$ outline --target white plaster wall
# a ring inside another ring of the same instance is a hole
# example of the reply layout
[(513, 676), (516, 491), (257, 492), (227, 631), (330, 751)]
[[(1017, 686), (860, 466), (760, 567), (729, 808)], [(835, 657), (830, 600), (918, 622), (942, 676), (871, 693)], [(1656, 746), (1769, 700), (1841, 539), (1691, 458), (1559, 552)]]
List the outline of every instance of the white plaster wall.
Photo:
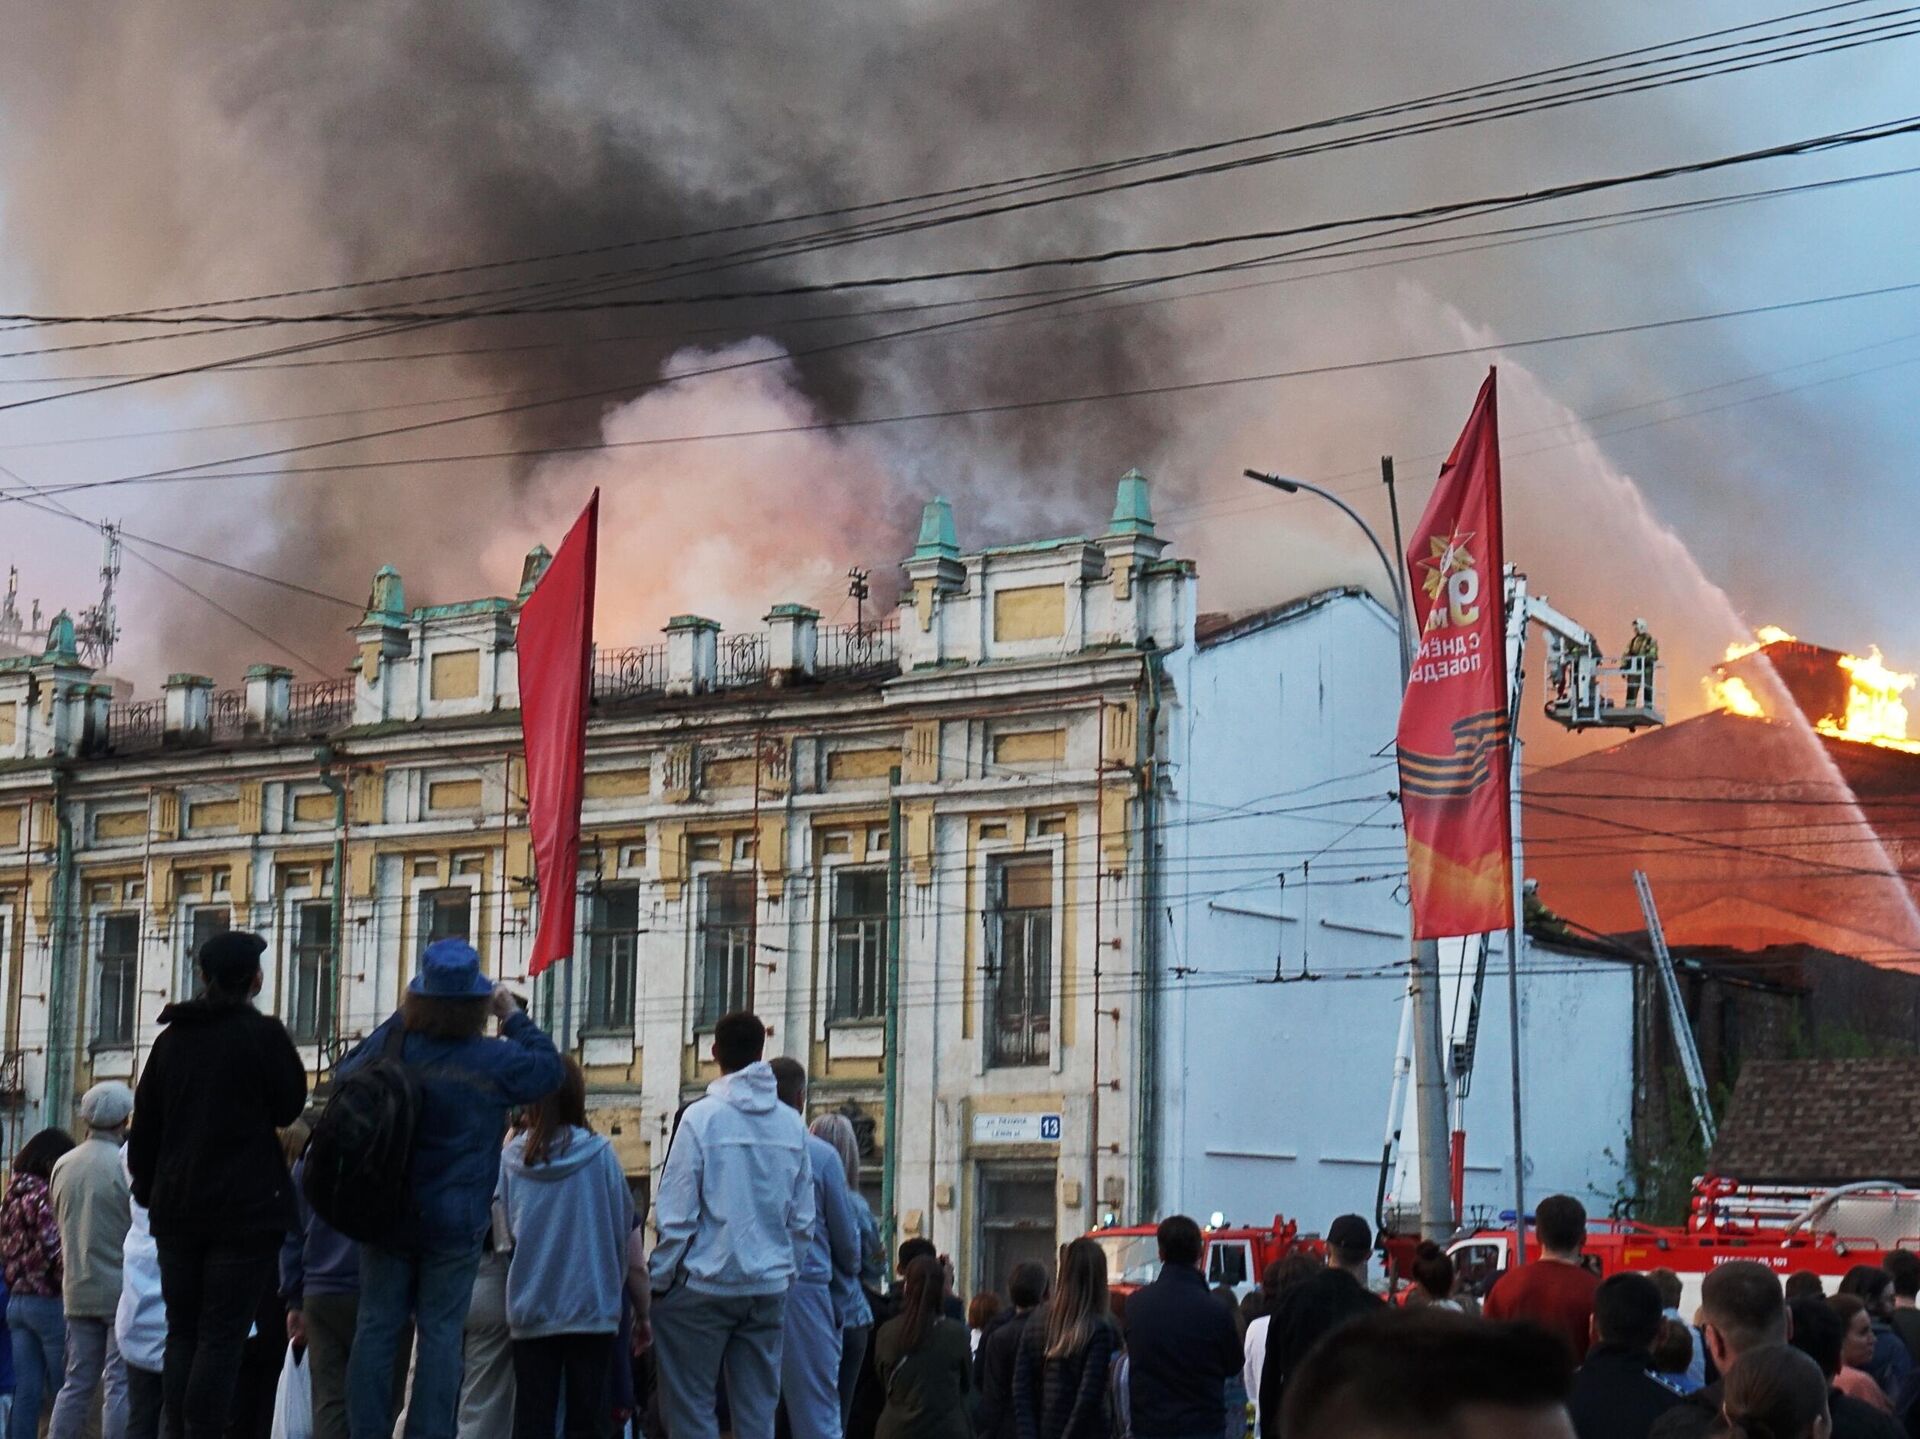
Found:
[[(1163, 1095), (1160, 1209), (1256, 1222), (1282, 1212), (1315, 1231), (1344, 1211), (1373, 1217), (1409, 951), (1392, 743), (1398, 708), (1396, 637), (1389, 617), (1369, 599), (1347, 596), (1197, 654), (1176, 703), (1179, 797), (1169, 806), (1163, 912), (1171, 910), (1162, 964), (1194, 971), (1166, 978), (1161, 1015)], [(1555, 1189), (1575, 1193), (1602, 1214), (1620, 1185), (1632, 1090), (1632, 983), (1626, 967), (1557, 953), (1522, 961), (1522, 1041), (1529, 1203)], [(1504, 957), (1497, 941), (1485, 986), (1477, 1061), (1467, 1111), (1467, 1204), (1497, 1212), (1513, 1203)], [(1411, 1096), (1398, 1117), (1405, 1147), (1397, 1198), (1416, 1202)], [(1316, 973), (1321, 979), (1272, 984), (1277, 956), (1284, 974)]]

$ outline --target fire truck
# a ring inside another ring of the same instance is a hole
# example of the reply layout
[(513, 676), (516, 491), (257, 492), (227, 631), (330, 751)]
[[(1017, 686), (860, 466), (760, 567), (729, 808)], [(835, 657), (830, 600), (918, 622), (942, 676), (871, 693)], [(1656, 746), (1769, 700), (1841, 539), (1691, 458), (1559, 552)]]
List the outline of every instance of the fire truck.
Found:
[[(1255, 1288), (1268, 1264), (1298, 1252), (1324, 1259), (1325, 1243), (1316, 1235), (1301, 1235), (1297, 1222), (1276, 1214), (1269, 1226), (1230, 1226), (1216, 1213), (1203, 1232), (1205, 1247), (1205, 1274), (1209, 1285), (1228, 1284), (1240, 1298)], [(1160, 1270), (1155, 1225), (1101, 1227), (1088, 1234), (1106, 1253), (1110, 1291), (1122, 1297), (1156, 1278)]]
[[(1669, 1227), (1617, 1220), (1591, 1222), (1584, 1251), (1588, 1265), (1599, 1275), (1666, 1268), (1677, 1272), (1683, 1284), (1682, 1313), (1698, 1305), (1701, 1281), (1715, 1266), (1736, 1260), (1760, 1262), (1783, 1276), (1805, 1270), (1821, 1276), (1828, 1291), (1854, 1265), (1878, 1265), (1892, 1249), (1920, 1249), (1920, 1191), (1884, 1181), (1866, 1181), (1828, 1188), (1746, 1184), (1730, 1178), (1712, 1176), (1697, 1180), (1686, 1225)], [(1481, 1298), (1510, 1263), (1515, 1236), (1510, 1227), (1477, 1229), (1457, 1236), (1446, 1245), (1462, 1288)], [(1418, 1242), (1417, 1236), (1391, 1235), (1383, 1237), (1390, 1287), (1403, 1286)], [(1525, 1231), (1528, 1263), (1540, 1256), (1531, 1226)]]

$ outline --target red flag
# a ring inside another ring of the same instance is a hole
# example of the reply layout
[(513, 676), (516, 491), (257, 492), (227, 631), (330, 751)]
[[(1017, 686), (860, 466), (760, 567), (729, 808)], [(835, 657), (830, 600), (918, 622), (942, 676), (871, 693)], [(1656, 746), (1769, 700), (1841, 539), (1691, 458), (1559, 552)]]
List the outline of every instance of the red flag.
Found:
[(1491, 369), (1468, 421), (1447, 461), (1407, 551), (1409, 599), (1421, 638), (1397, 726), (1398, 759), (1415, 939), (1429, 939), (1503, 930), (1512, 923), (1509, 708), (1505, 650), (1504, 557), (1495, 374)]
[(597, 488), (520, 610), (517, 645), (530, 826), (539, 900), (539, 916), (529, 973), (537, 976), (556, 960), (573, 954), (587, 708), (590, 695), (599, 492)]

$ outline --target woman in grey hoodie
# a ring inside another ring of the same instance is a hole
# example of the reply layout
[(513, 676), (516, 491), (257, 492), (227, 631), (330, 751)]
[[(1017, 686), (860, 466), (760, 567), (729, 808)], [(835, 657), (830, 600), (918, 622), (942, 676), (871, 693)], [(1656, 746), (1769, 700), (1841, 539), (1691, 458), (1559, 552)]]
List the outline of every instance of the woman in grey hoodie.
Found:
[(620, 1327), (634, 1209), (623, 1171), (607, 1140), (586, 1128), (584, 1075), (569, 1056), (560, 1090), (530, 1108), (528, 1130), (507, 1144), (501, 1173), (500, 1198), (513, 1246), (507, 1274), (507, 1318), (512, 1339), (516, 1390), (513, 1427), (515, 1439), (554, 1439), (564, 1391), (567, 1439), (606, 1439), (613, 1425), (607, 1397), (616, 1336)]

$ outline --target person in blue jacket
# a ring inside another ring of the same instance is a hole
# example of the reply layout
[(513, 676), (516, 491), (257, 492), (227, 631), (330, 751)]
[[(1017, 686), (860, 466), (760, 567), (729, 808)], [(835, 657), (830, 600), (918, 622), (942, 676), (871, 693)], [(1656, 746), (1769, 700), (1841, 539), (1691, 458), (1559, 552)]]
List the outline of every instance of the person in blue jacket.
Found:
[[(785, 1307), (782, 1358), (782, 1394), (793, 1439), (842, 1439), (843, 1425), (839, 1386), (843, 1330), (834, 1297), (835, 1287), (857, 1283), (861, 1265), (861, 1234), (839, 1155), (827, 1141), (808, 1132), (805, 1140), (814, 1199), (814, 1216)], [(796, 1060), (783, 1056), (770, 1061), (780, 1101), (804, 1117), (807, 1087), (806, 1069)]]
[[(509, 1109), (543, 1099), (560, 1086), (565, 1070), (552, 1042), (519, 1008), (510, 992), (482, 975), (476, 952), (464, 940), (443, 939), (428, 946), (401, 1007), (338, 1066), (342, 1077), (381, 1056), (395, 1026), (405, 1030), (400, 1056), (418, 1084), (421, 1102), (409, 1175), (413, 1213), (406, 1232), (391, 1244), (364, 1244), (360, 1256), (360, 1304), (348, 1367), (348, 1420), (351, 1439), (391, 1439), (394, 1417), (392, 1390), (402, 1331), (410, 1319), (416, 1330), (415, 1366), (406, 1425), (406, 1439), (453, 1439), (462, 1367), (462, 1334), (499, 1172), (501, 1145)], [(500, 1022), (500, 1038), (482, 1037), (489, 1015)]]
[(612, 1427), (611, 1376), (623, 1313), (634, 1207), (623, 1169), (608, 1140), (587, 1128), (584, 1073), (571, 1057), (565, 1057), (565, 1079), (555, 1093), (531, 1107), (527, 1131), (508, 1142), (501, 1171), (500, 1199), (513, 1245), (507, 1274), (506, 1303), (515, 1377), (514, 1439), (554, 1439), (563, 1393), (567, 1439), (605, 1439)]

